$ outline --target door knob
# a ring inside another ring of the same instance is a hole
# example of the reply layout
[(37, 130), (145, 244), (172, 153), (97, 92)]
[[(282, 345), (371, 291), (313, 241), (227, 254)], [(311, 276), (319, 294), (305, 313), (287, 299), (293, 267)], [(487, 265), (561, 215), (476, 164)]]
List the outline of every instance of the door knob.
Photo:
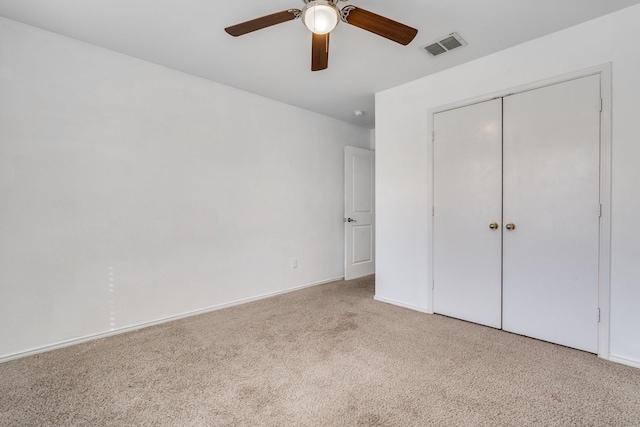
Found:
[(352, 222), (356, 222), (356, 220), (351, 218), (347, 218), (346, 217), (345, 222), (350, 222), (348, 223)]
[(495, 222), (492, 222), (489, 226), (490, 229), (495, 230), (499, 228), (499, 224)]
[(506, 225), (506, 229), (510, 231), (514, 230), (516, 228), (515, 224), (511, 223), (509, 223)]

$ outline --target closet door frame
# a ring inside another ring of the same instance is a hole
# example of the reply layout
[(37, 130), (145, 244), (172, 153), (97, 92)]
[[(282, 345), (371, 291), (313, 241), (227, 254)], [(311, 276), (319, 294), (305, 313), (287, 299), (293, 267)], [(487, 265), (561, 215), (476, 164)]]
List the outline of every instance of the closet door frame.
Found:
[(445, 111), (552, 85), (587, 76), (600, 75), (602, 110), (600, 117), (600, 195), (601, 213), (599, 229), (600, 236), (599, 241), (598, 298), (599, 313), (598, 334), (598, 356), (605, 359), (610, 359), (610, 279), (611, 249), (611, 102), (612, 93), (611, 62), (601, 65), (501, 90), (484, 95), (444, 105), (428, 111), (428, 151), (430, 158), (428, 162), (429, 190), (429, 203), (431, 219), (429, 223), (428, 235), (430, 254), (428, 258), (429, 283), (427, 287), (427, 313), (434, 313), (434, 258), (434, 219), (433, 215), (434, 209), (434, 115)]

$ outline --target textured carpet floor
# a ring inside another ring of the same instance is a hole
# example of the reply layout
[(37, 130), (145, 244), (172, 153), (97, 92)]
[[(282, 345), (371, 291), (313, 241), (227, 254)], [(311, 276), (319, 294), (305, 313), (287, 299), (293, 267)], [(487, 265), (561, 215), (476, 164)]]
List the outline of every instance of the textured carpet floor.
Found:
[(175, 426), (498, 426), (606, 425), (640, 426), (640, 370), (606, 361), (586, 353), (441, 316), (423, 314), (373, 301), (373, 276), (358, 280), (337, 282), (54, 351), (0, 364), (0, 426), (144, 425)]

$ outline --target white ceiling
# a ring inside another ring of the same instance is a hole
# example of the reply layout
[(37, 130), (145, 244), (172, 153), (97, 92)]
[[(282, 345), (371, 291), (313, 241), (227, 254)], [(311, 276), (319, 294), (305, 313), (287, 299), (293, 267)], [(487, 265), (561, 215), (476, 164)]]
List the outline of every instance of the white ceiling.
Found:
[[(342, 22), (332, 33), (328, 70), (310, 72), (311, 35), (299, 19), (235, 38), (224, 33), (225, 27), (271, 13), (304, 6), (303, 0), (179, 0), (0, 0), (0, 15), (12, 19), (178, 70), (251, 92), (369, 128), (374, 128), (374, 93), (401, 84), (638, 3), (640, 0), (354, 0), (339, 5), (351, 4), (417, 28), (419, 32), (415, 40), (406, 47)], [(434, 58), (419, 48), (456, 30), (467, 42), (467, 46)], [(352, 112), (357, 109), (366, 111), (359, 119)]]

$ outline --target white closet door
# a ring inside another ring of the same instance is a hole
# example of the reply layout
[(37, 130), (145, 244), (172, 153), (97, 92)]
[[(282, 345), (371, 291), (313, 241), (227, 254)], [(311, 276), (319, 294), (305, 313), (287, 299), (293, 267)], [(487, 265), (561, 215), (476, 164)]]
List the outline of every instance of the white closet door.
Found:
[(503, 287), (503, 329), (520, 334), (592, 352), (597, 352), (599, 204), (600, 76), (590, 76), (510, 96), (504, 98), (504, 226), (516, 225), (511, 231), (504, 228)]
[[(434, 114), (434, 312), (497, 328), (501, 327), (501, 216), (502, 146), (501, 99), (497, 99), (440, 113)], [(493, 222), (498, 228), (489, 228)]]

